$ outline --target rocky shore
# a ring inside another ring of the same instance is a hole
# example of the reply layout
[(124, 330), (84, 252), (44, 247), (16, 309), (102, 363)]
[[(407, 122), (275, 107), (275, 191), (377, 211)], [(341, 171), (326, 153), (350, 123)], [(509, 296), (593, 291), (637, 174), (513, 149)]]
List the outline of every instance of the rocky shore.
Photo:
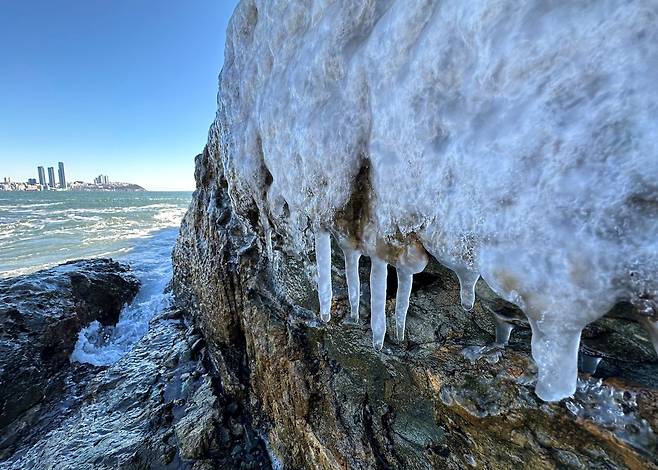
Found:
[[(387, 336), (382, 352), (372, 349), (369, 324), (368, 283), (362, 283), (361, 320), (355, 324), (348, 322), (349, 306), (341, 256), (332, 260), (334, 295), (331, 323), (319, 321), (317, 294), (305, 270), (306, 264), (278, 248), (276, 238), (269, 256), (259, 218), (241, 219), (233, 211), (220, 161), (219, 137), (212, 128), (207, 150), (197, 158), (196, 177), (198, 186), (174, 253), (175, 293), (191, 312), (208, 344), (209, 359), (224, 391), (247, 410), (258, 429), (265, 434), (275, 454), (287, 468), (452, 468), (630, 468), (635, 469), (658, 468), (656, 431), (658, 427), (658, 363), (649, 338), (629, 314), (629, 305), (622, 305), (584, 330), (579, 387), (575, 397), (556, 403), (544, 403), (532, 391), (537, 371), (530, 355), (530, 328), (517, 308), (496, 297), (481, 281), (477, 287), (478, 300), (471, 314), (460, 309), (458, 279), (435, 261), (414, 279), (405, 342)], [(507, 348), (493, 345), (496, 328), (493, 312), (516, 325)], [(395, 302), (395, 284), (387, 286), (388, 332), (395, 331), (390, 312)], [(369, 264), (361, 262), (361, 279), (367, 279)]]
[(196, 190), (174, 251), (174, 292), (204, 336), (212, 369), (226, 394), (244, 407), (282, 465), (294, 469), (447, 469), (658, 468), (658, 244), (658, 192), (649, 175), (657, 173), (655, 117), (658, 101), (647, 64), (655, 64), (656, 9), (642, 2), (497, 2), (310, 1), (301, 6), (282, 2), (242, 0), (229, 23), (216, 113), (204, 152), (196, 158)]
[[(368, 285), (364, 282), (360, 321), (352, 324), (341, 258), (334, 258), (332, 322), (319, 322), (317, 296), (304, 267), (307, 262), (289, 255), (275, 242), (269, 255), (257, 220), (239, 219), (232, 209), (221, 167), (208, 148), (196, 161), (198, 187), (174, 252), (174, 305), (152, 318), (146, 336), (123, 358), (110, 366), (98, 367), (68, 361), (81, 328), (95, 320), (111, 326), (140, 286), (128, 267), (110, 260), (79, 261), (36, 273), (0, 281), (0, 469), (101, 468), (455, 468), (658, 468), (656, 430), (658, 426), (658, 363), (648, 337), (634, 321), (630, 306), (621, 304), (584, 332), (578, 393), (570, 399), (549, 405), (533, 393), (536, 370), (530, 356), (530, 330), (522, 314), (479, 282), (475, 310), (466, 315), (459, 306), (459, 284), (453, 274), (434, 261), (414, 281), (405, 341), (387, 336), (382, 352), (372, 349), (368, 320)], [(494, 345), (497, 315), (515, 325), (508, 346)], [(392, 309), (397, 286), (388, 285), (387, 308)], [(362, 278), (366, 278), (368, 263), (362, 263)]]
[(44, 403), (56, 402), (62, 397), (70, 372), (69, 357), (73, 351), (79, 330), (94, 320), (106, 325), (116, 323), (122, 307), (133, 299), (139, 288), (139, 281), (131, 275), (127, 267), (107, 260), (96, 260), (71, 263), (34, 274), (0, 280), (0, 383), (0, 457), (6, 457), (39, 420)]
[(175, 307), (165, 310), (151, 320), (148, 333), (127, 355), (109, 367), (98, 367), (68, 361), (80, 329), (95, 319), (107, 326), (116, 322), (122, 307), (135, 296), (140, 285), (126, 265), (103, 259), (71, 263), (36, 273), (0, 281), (0, 469), (41, 469), (192, 468), (196, 469), (225, 468), (236, 469), (269, 468), (269, 460), (263, 443), (252, 427), (242, 405), (227, 397), (216, 379), (207, 372), (208, 359), (204, 339), (197, 328), (189, 324), (184, 310)]

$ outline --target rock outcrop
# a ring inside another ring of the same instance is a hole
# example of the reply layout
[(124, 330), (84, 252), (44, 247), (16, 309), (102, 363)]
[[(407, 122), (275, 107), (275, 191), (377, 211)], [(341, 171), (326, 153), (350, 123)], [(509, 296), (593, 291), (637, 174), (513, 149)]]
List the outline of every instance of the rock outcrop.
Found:
[(0, 280), (0, 385), (0, 458), (5, 454), (13, 441), (18, 440), (34, 418), (41, 402), (58, 398), (65, 386), (70, 356), (76, 343), (78, 333), (83, 327), (96, 320), (105, 325), (116, 323), (122, 307), (133, 299), (139, 288), (139, 281), (131, 275), (127, 266), (105, 259), (73, 262), (33, 274)]
[[(459, 284), (453, 273), (433, 261), (413, 282), (406, 339), (400, 342), (388, 335), (381, 353), (372, 348), (368, 320), (368, 284), (362, 283), (361, 318), (356, 324), (349, 322), (349, 304), (341, 258), (334, 258), (332, 322), (321, 323), (316, 291), (307, 272), (313, 260), (301, 260), (278, 248), (276, 240), (269, 255), (257, 215), (244, 219), (234, 213), (220, 159), (220, 138), (213, 126), (206, 151), (196, 159), (197, 188), (174, 253), (174, 287), (178, 300), (187, 304), (208, 344), (211, 361), (225, 392), (244, 405), (286, 468), (650, 468), (658, 468), (656, 430), (658, 426), (658, 362), (649, 339), (628, 313), (629, 306), (623, 304), (585, 330), (580, 354), (586, 370), (603, 357), (595, 374), (581, 373), (576, 396), (558, 403), (546, 404), (533, 393), (536, 370), (530, 355), (530, 328), (518, 309), (494, 295), (481, 280), (477, 285), (478, 300), (472, 313), (464, 313), (459, 302)], [(507, 348), (492, 346), (496, 329), (493, 312), (516, 326)], [(394, 331), (392, 315), (396, 285), (387, 285), (388, 332)], [(368, 262), (362, 262), (362, 278), (367, 278)]]
[(658, 5), (645, 0), (603, 2), (480, 0), (459, 2), (386, 0), (305, 1), (242, 0), (228, 27), (225, 60), (219, 82), (218, 109), (204, 153), (197, 158), (197, 189), (174, 253), (176, 294), (193, 314), (207, 342), (214, 368), (225, 391), (245, 405), (283, 463), (292, 468), (656, 468), (658, 312), (658, 211), (656, 129), (658, 102), (655, 86)]
[(80, 329), (93, 319), (108, 324), (115, 323), (122, 306), (134, 296), (139, 284), (126, 266), (106, 259), (72, 263), (29, 275), (0, 281), (0, 294), (3, 300), (1, 329), (2, 347), (0, 362), (2, 407), (0, 431), (0, 469), (118, 469), (158, 468), (165, 469), (202, 469), (219, 468), (242, 469), (269, 468), (267, 453), (242, 406), (226, 398), (214, 378), (207, 373), (207, 355), (204, 341), (196, 328), (187, 323), (184, 311), (173, 307), (157, 314), (150, 322), (148, 333), (119, 361), (107, 367), (68, 362)]
[(654, 85), (658, 58), (658, 4), (651, 0), (610, 0), (603, 3), (533, 0), (470, 0), (457, 2), (390, 0), (310, 0), (292, 6), (288, 0), (241, 0), (227, 29), (225, 59), (219, 83), (217, 124), (223, 138), (221, 159), (234, 209), (243, 218), (256, 213), (265, 240), (276, 235), (287, 250), (301, 254), (315, 251), (321, 317), (329, 319), (331, 299), (331, 237), (348, 261), (347, 286), (358, 292), (358, 258), (366, 255), (370, 259), (371, 321), (374, 348), (383, 346), (387, 265), (395, 267), (400, 286), (396, 311), (401, 336), (412, 277), (423, 270), (430, 255), (457, 274), (461, 287), (461, 303), (469, 311), (473, 305), (475, 284), (480, 276), (497, 295), (521, 308), (533, 329), (532, 354), (539, 371), (535, 392), (547, 402), (571, 396), (577, 389), (578, 351), (583, 328), (606, 314), (618, 301), (630, 301), (658, 347), (658, 189), (652, 176), (658, 174), (658, 129), (658, 95)]

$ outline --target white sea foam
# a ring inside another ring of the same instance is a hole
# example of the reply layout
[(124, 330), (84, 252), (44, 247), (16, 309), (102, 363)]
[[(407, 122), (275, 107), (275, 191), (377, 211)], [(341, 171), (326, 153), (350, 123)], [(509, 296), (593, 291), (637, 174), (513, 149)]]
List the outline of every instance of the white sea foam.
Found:
[(142, 284), (136, 298), (122, 310), (117, 325), (103, 327), (99, 322), (93, 322), (81, 331), (70, 359), (74, 362), (84, 362), (99, 366), (112, 364), (121, 358), (148, 331), (148, 324), (153, 315), (168, 306), (171, 300), (171, 294), (163, 291), (170, 280), (172, 272), (170, 253), (178, 230), (168, 229), (153, 237), (144, 240), (123, 256), (116, 258), (129, 263)]

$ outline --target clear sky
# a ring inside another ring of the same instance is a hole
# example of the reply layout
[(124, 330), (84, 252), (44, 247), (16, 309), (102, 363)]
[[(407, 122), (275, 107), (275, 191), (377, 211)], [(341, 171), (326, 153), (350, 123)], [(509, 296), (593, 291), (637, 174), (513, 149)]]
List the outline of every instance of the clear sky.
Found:
[(64, 161), (68, 180), (92, 181), (97, 174), (108, 174), (111, 180), (140, 184), (151, 190), (194, 190), (193, 157), (202, 151), (216, 108), (217, 77), (222, 65), (226, 26), (238, 0), (0, 0), (0, 177), (9, 176), (18, 181), (37, 176), (37, 165), (57, 167), (57, 161)]

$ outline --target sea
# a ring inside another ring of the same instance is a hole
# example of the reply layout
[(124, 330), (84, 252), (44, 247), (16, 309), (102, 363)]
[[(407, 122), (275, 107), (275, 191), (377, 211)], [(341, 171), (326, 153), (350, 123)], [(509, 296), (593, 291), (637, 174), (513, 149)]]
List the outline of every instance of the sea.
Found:
[(171, 301), (170, 294), (164, 291), (172, 276), (171, 254), (178, 232), (178, 228), (192, 197), (192, 192), (94, 192), (49, 191), (45, 192), (0, 192), (0, 278), (12, 277), (55, 266), (71, 260), (104, 257), (127, 263), (141, 282), (141, 288), (133, 302), (125, 306), (116, 326), (103, 326), (95, 321), (81, 331), (71, 360), (102, 366), (117, 362), (147, 332), (149, 320), (159, 311), (167, 307)]

